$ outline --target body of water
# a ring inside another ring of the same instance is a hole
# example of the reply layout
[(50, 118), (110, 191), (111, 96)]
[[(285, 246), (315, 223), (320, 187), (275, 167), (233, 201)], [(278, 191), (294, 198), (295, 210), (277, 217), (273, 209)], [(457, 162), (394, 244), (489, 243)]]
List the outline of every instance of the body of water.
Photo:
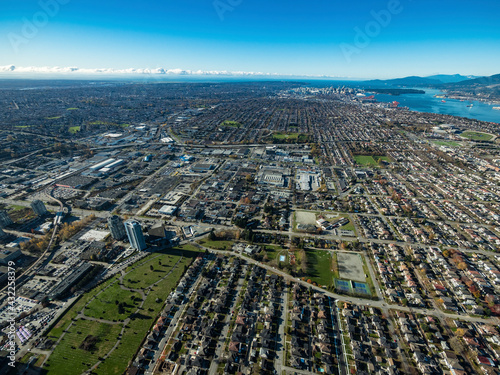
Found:
[[(424, 88), (425, 94), (404, 94), (399, 96), (395, 96), (383, 94), (374, 94), (378, 102), (391, 102), (395, 101), (399, 102), (401, 106), (407, 107), (411, 110), (421, 112), (427, 112), (441, 114), (445, 114), (470, 118), (485, 121), (500, 123), (500, 110), (494, 110), (493, 107), (499, 107), (499, 104), (489, 104), (477, 101), (462, 101), (454, 99), (444, 98), (436, 98), (435, 95), (446, 95), (439, 90)], [(466, 107), (471, 104), (473, 107)]]

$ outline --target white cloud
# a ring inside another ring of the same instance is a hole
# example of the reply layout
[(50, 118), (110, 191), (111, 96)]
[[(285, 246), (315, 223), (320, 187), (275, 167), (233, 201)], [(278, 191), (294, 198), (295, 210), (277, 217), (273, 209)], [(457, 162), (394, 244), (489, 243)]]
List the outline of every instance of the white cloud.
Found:
[(198, 70), (171, 69), (157, 68), (134, 68), (124, 69), (102, 68), (88, 69), (90, 68), (66, 67), (19, 67), (12, 65), (8, 65), (6, 66), (0, 66), (0, 73), (51, 73), (96, 75), (109, 74), (134, 74), (157, 75), (183, 75), (204, 76), (208, 75), (229, 76), (281, 76), (276, 73), (232, 71), (216, 71), (212, 70), (208, 71)]
[(187, 70), (176, 68), (172, 69), (158, 68), (132, 68), (124, 69), (102, 68), (55, 67), (20, 67), (13, 65), (7, 65), (5, 66), (0, 66), (0, 73), (4, 77), (7, 75), (40, 74), (59, 74), (80, 76), (119, 75), (138, 75), (161, 76), (214, 76), (237, 77), (288, 77), (307, 78), (348, 79), (353, 77), (344, 77), (321, 75), (287, 75), (275, 73), (235, 71), (199, 70)]

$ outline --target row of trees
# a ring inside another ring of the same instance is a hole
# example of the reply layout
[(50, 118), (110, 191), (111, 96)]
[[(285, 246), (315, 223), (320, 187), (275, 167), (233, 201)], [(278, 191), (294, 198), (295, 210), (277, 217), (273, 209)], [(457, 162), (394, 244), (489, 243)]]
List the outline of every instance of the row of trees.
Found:
[[(95, 215), (92, 214), (79, 221), (72, 223), (73, 224), (65, 223), (63, 224), (59, 231), (58, 238), (61, 241), (65, 241), (73, 236), (87, 225), (93, 220), (95, 219)], [(24, 242), (20, 245), (22, 250), (27, 252), (36, 254), (45, 251), (50, 241), (51, 235), (50, 231), (43, 236), (39, 238), (32, 238), (31, 240)]]
[(38, 254), (46, 250), (47, 247), (50, 241), (51, 235), (50, 231), (48, 233), (41, 237), (42, 238), (37, 238), (35, 237), (28, 241), (24, 242), (21, 243), (20, 246), (23, 251), (28, 252), (34, 254)]
[(95, 216), (96, 215), (92, 214), (88, 216), (79, 221), (69, 224), (71, 223), (64, 223), (60, 229), (59, 232), (59, 237), (62, 241), (66, 241), (67, 240), (73, 236), (81, 230), (92, 221), (95, 219)]

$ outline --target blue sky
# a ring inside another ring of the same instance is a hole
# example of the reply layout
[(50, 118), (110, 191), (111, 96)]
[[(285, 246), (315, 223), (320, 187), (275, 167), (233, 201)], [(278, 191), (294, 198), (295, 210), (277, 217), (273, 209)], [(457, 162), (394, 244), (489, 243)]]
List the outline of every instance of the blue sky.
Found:
[[(283, 0), (147, 0), (143, 1), (87, 0), (0, 0), (0, 65), (31, 66), (74, 66), (82, 68), (177, 68), (195, 70), (257, 71), (271, 73), (302, 75), (321, 75), (363, 78), (386, 78), (410, 75), (429, 75), (437, 73), (487, 75), (500, 73), (500, 2), (496, 0), (481, 1), (417, 0), (364, 1), (314, 0), (305, 1)], [(52, 12), (41, 5), (57, 3), (59, 8)], [(378, 20), (375, 14), (390, 15), (390, 19)], [(27, 23), (35, 24), (34, 28), (28, 29)], [(363, 39), (359, 31), (368, 35)]]

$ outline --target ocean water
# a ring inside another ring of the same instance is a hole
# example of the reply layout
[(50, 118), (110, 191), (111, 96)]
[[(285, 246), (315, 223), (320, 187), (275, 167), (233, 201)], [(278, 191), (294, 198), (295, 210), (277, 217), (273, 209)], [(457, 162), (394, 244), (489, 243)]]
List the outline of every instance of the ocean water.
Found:
[[(500, 124), (500, 110), (493, 110), (492, 107), (499, 107), (500, 104), (489, 104), (477, 101), (463, 101), (445, 98), (436, 98), (435, 95), (446, 95), (441, 90), (416, 87), (416, 89), (425, 91), (425, 94), (405, 94), (397, 96), (384, 94), (377, 94), (373, 93), (378, 102), (390, 103), (396, 101), (400, 103), (400, 106), (407, 107), (412, 111), (452, 115), (496, 123)], [(337, 86), (343, 86), (357, 88), (362, 88), (367, 86), (363, 82), (357, 81), (321, 80), (308, 80), (307, 85), (318, 87)], [(382, 86), (379, 88), (412, 88), (410, 87)], [(466, 107), (472, 103), (473, 107)]]
[[(445, 95), (439, 90), (424, 88), (425, 94), (407, 94), (396, 96), (381, 94), (374, 94), (378, 102), (391, 102), (396, 101), (400, 103), (400, 106), (404, 106), (414, 111), (453, 115), (485, 121), (499, 123), (500, 125), (500, 110), (493, 110), (492, 107), (499, 107), (499, 104), (488, 104), (483, 102), (475, 101), (470, 102), (446, 98), (436, 98), (435, 95)], [(473, 107), (466, 107), (472, 103)]]

